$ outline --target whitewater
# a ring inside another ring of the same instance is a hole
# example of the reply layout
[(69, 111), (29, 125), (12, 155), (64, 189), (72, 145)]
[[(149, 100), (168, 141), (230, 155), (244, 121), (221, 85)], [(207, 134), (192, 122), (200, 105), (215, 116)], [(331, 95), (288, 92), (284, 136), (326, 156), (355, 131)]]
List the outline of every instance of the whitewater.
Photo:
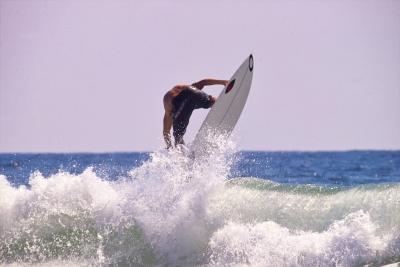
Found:
[[(350, 186), (289, 182), (278, 182), (264, 177), (235, 175), (243, 162), (243, 156), (237, 153), (231, 143), (223, 143), (210, 155), (193, 160), (178, 150), (152, 152), (136, 166), (114, 177), (106, 177), (89, 164), (82, 172), (76, 173), (60, 169), (46, 176), (39, 169), (30, 173), (26, 183), (17, 183), (3, 172), (0, 176), (0, 265), (8, 266), (212, 266), (379, 266), (400, 260), (400, 182), (356, 183)], [(247, 156), (248, 169), (255, 157)]]

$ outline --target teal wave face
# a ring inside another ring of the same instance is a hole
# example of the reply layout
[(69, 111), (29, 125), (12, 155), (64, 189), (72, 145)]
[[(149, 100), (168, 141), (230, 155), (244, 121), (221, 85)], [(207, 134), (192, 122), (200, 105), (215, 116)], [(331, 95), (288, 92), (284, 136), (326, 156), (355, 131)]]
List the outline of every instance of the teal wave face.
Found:
[(270, 180), (253, 177), (237, 177), (227, 181), (227, 184), (233, 186), (240, 186), (246, 188), (260, 190), (265, 190), (287, 192), (309, 194), (335, 194), (339, 192), (352, 190), (363, 191), (372, 191), (381, 192), (387, 190), (394, 190), (399, 189), (400, 183), (394, 182), (387, 183), (369, 184), (357, 185), (351, 186), (347, 186), (329, 185), (331, 186), (312, 184), (296, 184), (278, 183)]
[(228, 219), (250, 222), (255, 221), (274, 221), (291, 229), (318, 231), (324, 230), (336, 220), (343, 219), (346, 215), (360, 210), (368, 212), (380, 231), (390, 231), (399, 227), (400, 223), (400, 216), (398, 212), (400, 208), (400, 184), (396, 183), (387, 184), (365, 185), (353, 187), (330, 187), (314, 185), (295, 185), (281, 184), (266, 180), (253, 178), (241, 178), (228, 181), (225, 190), (216, 195), (216, 202), (226, 203), (224, 207), (218, 207)]
[(72, 221), (77, 224), (75, 227), (63, 225), (63, 226), (52, 224), (44, 219), (41, 226), (25, 226), (33, 230), (25, 233), (23, 229), (15, 230), (12, 236), (3, 233), (0, 245), (0, 258), (2, 264), (8, 264), (17, 262), (33, 264), (55, 261), (80, 259), (82, 263), (95, 265), (102, 264), (119, 264), (133, 266), (153, 266), (155, 263), (155, 258), (150, 246), (143, 237), (141, 230), (137, 226), (119, 225), (107, 225), (99, 226), (89, 220), (82, 220), (82, 218), (76, 218)]

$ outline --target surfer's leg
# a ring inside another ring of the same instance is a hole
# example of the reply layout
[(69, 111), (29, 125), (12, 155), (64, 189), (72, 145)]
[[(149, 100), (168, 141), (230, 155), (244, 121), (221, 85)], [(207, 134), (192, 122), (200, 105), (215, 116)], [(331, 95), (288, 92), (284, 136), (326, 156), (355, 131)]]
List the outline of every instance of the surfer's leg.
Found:
[(175, 146), (182, 145), (184, 145), (185, 144), (183, 138), (183, 136), (178, 136), (180, 137), (175, 137)]
[(185, 133), (189, 122), (189, 118), (185, 118), (180, 120), (175, 120), (173, 123), (173, 133), (175, 141), (175, 146), (179, 145), (180, 144), (184, 144), (184, 142), (183, 137)]
[(184, 136), (186, 130), (186, 126), (184, 129), (180, 124), (179, 126), (174, 124), (174, 128), (173, 133), (175, 141), (175, 146), (179, 145), (180, 144), (184, 144), (183, 136)]

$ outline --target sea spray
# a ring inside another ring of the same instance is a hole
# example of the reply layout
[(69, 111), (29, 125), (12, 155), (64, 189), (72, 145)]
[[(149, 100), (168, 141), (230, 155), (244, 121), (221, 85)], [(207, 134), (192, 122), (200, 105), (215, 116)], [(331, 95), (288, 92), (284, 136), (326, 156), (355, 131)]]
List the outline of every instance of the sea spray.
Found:
[(208, 223), (206, 216), (206, 207), (207, 199), (212, 191), (219, 187), (223, 186), (233, 161), (232, 155), (234, 150), (234, 144), (225, 138), (214, 138), (210, 143), (206, 153), (188, 156), (184, 150), (180, 149), (151, 153), (151, 159), (130, 173), (132, 180), (128, 182), (131, 190), (127, 195), (135, 197), (129, 200), (132, 206), (132, 211), (155, 251), (160, 258), (160, 262), (166, 262), (171, 265), (178, 264), (186, 265), (205, 261), (203, 253), (207, 246), (209, 234)]

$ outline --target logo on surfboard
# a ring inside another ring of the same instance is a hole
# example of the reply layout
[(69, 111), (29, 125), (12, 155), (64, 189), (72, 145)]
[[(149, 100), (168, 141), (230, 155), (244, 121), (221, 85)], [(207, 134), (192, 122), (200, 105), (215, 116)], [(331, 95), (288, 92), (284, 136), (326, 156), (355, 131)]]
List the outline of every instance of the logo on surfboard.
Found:
[(229, 93), (233, 88), (235, 83), (235, 79), (231, 81), (230, 81), (225, 90), (225, 94)]
[(252, 71), (254, 66), (254, 62), (253, 57), (254, 56), (250, 55), (249, 60), (249, 70)]

